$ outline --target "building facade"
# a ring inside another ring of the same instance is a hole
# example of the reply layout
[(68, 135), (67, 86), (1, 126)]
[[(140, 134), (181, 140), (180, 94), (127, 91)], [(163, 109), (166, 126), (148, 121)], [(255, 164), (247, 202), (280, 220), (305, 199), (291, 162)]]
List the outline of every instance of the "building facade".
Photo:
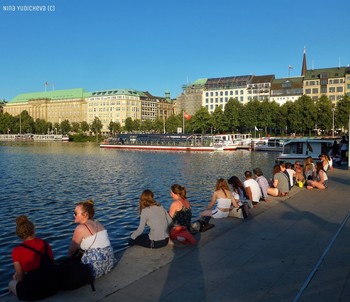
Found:
[(87, 93), (83, 89), (79, 88), (77, 89), (61, 90), (45, 92), (27, 93), (18, 95), (4, 106), (4, 111), (14, 116), (19, 115), (22, 111), (26, 110), (33, 119), (42, 119), (52, 123), (59, 123), (64, 120), (68, 120), (71, 122), (80, 122), (86, 120), (86, 103), (85, 98)]
[(180, 96), (177, 97), (175, 102), (175, 114), (178, 114), (184, 111), (185, 112), (191, 115), (195, 114), (201, 108), (202, 104), (202, 94), (205, 88), (205, 84), (208, 80), (205, 78), (201, 78), (190, 84), (182, 85), (183, 91)]
[(346, 85), (346, 67), (339, 67), (337, 68), (327, 68), (319, 69), (307, 70), (303, 80), (303, 94), (310, 96), (311, 98), (315, 100), (319, 98), (323, 95), (326, 95), (332, 102), (334, 104), (342, 98), (346, 93), (347, 88)]
[(86, 120), (88, 124), (92, 124), (92, 123), (96, 117), (101, 121), (102, 125), (101, 131), (104, 133), (108, 133), (109, 124), (112, 122), (120, 123), (121, 127), (125, 125), (125, 120), (129, 117), (135, 120), (141, 120), (141, 104), (142, 106), (141, 95), (143, 93), (135, 90), (127, 89), (112, 89), (110, 90), (94, 91), (86, 98), (87, 106), (87, 115)]
[(62, 90), (21, 94), (17, 96), (11, 101), (3, 105), (3, 110), (14, 116), (19, 115), (22, 111), (26, 110), (33, 119), (42, 119), (52, 123), (60, 123), (67, 119), (70, 123), (86, 121), (90, 126), (96, 117), (102, 122), (102, 133), (108, 133), (110, 123), (115, 122), (120, 123), (121, 127), (125, 125), (125, 119), (130, 118), (141, 121), (150, 120), (154, 121), (157, 118), (166, 119), (174, 113), (173, 103), (170, 97), (170, 92), (166, 93), (165, 97), (157, 97), (152, 95), (148, 92), (144, 92), (131, 89), (113, 89), (90, 92), (86, 92), (83, 88), (78, 89)]
[(272, 83), (270, 101), (274, 101), (280, 105), (282, 105), (289, 101), (294, 102), (303, 95), (303, 77), (291, 77), (278, 79), (274, 79)]

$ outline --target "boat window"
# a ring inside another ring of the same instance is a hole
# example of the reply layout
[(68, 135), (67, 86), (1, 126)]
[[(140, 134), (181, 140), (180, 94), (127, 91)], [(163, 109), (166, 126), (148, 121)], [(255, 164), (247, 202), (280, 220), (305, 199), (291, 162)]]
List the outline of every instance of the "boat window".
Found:
[(296, 155), (297, 154), (303, 154), (303, 144), (304, 143), (301, 142), (297, 143)]
[(332, 148), (332, 144), (328, 142), (325, 142), (321, 143), (321, 154), (328, 154), (330, 149)]
[(313, 149), (310, 143), (308, 141), (307, 143), (307, 151), (313, 152)]
[(291, 143), (284, 145), (284, 154), (303, 154), (303, 143), (301, 142), (294, 142), (292, 143)]

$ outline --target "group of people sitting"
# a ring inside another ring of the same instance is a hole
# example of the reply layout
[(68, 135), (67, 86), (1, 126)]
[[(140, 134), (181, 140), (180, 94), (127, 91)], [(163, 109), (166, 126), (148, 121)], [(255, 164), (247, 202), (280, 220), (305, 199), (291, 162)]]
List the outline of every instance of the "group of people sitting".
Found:
[[(269, 201), (269, 196), (286, 196), (294, 185), (303, 186), (309, 189), (316, 188), (323, 189), (327, 188), (327, 171), (333, 166), (326, 154), (321, 154), (319, 163), (314, 164), (311, 157), (305, 159), (303, 166), (297, 160), (293, 166), (289, 163), (281, 163), (273, 167), (273, 177), (268, 181), (259, 167), (245, 173), (243, 182), (236, 176), (232, 176), (228, 180), (221, 178), (217, 180), (215, 190), (209, 203), (205, 210), (200, 213), (200, 217), (195, 221), (200, 228), (195, 228), (193, 223), (191, 206), (186, 195), (186, 188), (178, 184), (171, 185), (170, 194), (173, 200), (168, 211), (155, 200), (152, 190), (144, 190), (140, 196), (139, 207), (140, 219), (138, 228), (130, 235), (129, 246), (137, 245), (148, 248), (161, 248), (166, 246), (170, 243), (193, 244), (197, 243), (192, 233), (202, 230), (211, 218), (218, 219), (236, 215), (230, 215), (241, 210), (243, 214), (241, 218), (249, 217), (249, 210), (262, 201)], [(12, 279), (9, 283), (9, 290), (21, 300), (37, 300), (53, 294), (58, 288), (50, 288), (49, 279), (37, 273), (42, 265), (44, 255), (46, 255), (50, 262), (54, 263), (54, 257), (51, 247), (43, 240), (36, 237), (34, 224), (26, 216), (22, 215), (16, 218), (16, 233), (23, 242), (12, 250), (12, 256), (15, 272)], [(73, 257), (77, 252), (81, 253), (81, 262), (89, 266), (93, 278), (97, 278), (111, 271), (115, 264), (114, 255), (107, 231), (102, 224), (94, 219), (94, 204), (92, 200), (76, 203), (74, 214), (75, 223), (77, 223), (68, 252), (68, 256)], [(149, 233), (144, 232), (146, 226), (149, 226)]]
[[(12, 258), (15, 270), (12, 279), (9, 283), (9, 290), (21, 300), (32, 301), (45, 298), (53, 294), (59, 290), (60, 281), (59, 268), (55, 265), (53, 253), (51, 247), (47, 242), (40, 238), (36, 237), (34, 223), (27, 218), (24, 214), (16, 218), (16, 234), (23, 242), (12, 250)], [(91, 278), (95, 279), (111, 271), (115, 263), (114, 254), (107, 231), (102, 224), (94, 219), (94, 204), (92, 200), (89, 200), (77, 203), (74, 212), (75, 223), (79, 223), (75, 229), (70, 246), (68, 250), (68, 256), (75, 262), (85, 265), (88, 269)], [(82, 274), (82, 270), (78, 273)], [(66, 275), (65, 278), (70, 277)]]

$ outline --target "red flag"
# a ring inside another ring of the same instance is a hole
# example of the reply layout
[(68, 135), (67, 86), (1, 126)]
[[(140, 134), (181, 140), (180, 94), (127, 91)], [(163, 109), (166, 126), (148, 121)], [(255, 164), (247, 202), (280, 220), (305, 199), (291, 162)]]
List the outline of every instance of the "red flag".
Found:
[(188, 120), (191, 118), (191, 115), (190, 115), (185, 112), (184, 113), (184, 118)]

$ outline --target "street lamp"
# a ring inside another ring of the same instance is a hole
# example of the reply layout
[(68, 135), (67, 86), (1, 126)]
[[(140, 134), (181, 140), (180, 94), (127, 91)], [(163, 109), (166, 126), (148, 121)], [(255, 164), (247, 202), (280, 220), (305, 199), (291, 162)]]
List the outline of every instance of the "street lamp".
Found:
[(334, 130), (335, 126), (335, 121), (334, 117), (335, 113), (335, 108), (332, 108), (332, 137), (334, 137), (334, 136), (335, 128)]

